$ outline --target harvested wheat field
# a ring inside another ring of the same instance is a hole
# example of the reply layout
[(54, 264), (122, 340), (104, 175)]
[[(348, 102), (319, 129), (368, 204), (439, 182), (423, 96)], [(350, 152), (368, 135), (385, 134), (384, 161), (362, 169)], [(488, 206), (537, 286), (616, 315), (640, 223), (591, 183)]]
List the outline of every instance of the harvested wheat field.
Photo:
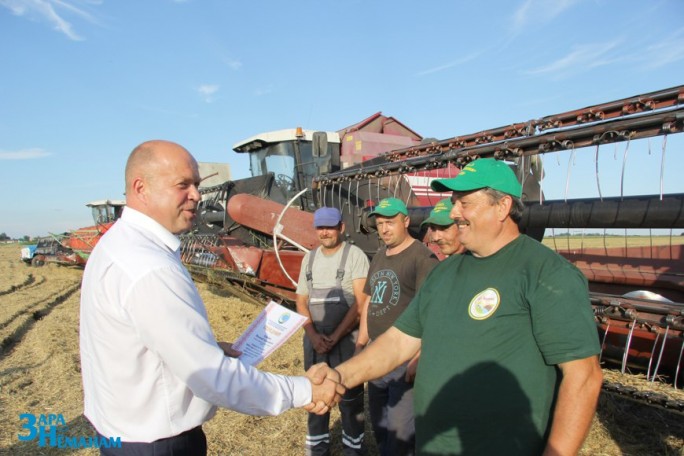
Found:
[[(64, 434), (71, 437), (92, 436), (94, 432), (82, 415), (82, 393), (79, 366), (78, 336), (79, 288), (82, 270), (49, 264), (41, 268), (28, 267), (19, 260), (19, 245), (0, 245), (0, 454), (23, 455), (50, 454), (99, 454), (95, 449), (78, 449), (40, 448), (37, 441), (20, 441), (19, 436), (28, 434), (20, 414), (61, 415), (64, 420)], [(680, 414), (650, 408), (603, 394), (591, 433), (581, 453), (585, 455), (684, 455), (684, 417)], [(278, 417), (250, 417), (221, 409), (214, 419), (204, 426), (211, 455), (302, 455), (306, 429), (306, 413), (301, 410), (289, 411)], [(204, 284), (197, 285), (205, 301), (211, 322), (218, 340), (233, 341), (261, 310), (258, 306), (228, 297)], [(287, 374), (302, 374), (301, 332), (259, 367), (265, 370)], [(333, 454), (340, 455), (338, 411), (333, 411), (331, 422), (337, 445), (333, 449)], [(367, 428), (367, 455), (377, 455), (370, 432)], [(664, 386), (662, 390), (682, 401), (684, 394)], [(613, 382), (617, 374), (606, 372)]]

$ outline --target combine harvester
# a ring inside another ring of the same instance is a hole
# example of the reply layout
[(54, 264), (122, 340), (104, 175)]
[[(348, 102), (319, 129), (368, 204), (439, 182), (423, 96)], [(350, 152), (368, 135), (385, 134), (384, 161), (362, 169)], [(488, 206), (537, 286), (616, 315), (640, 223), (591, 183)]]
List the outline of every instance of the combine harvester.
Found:
[[(377, 113), (363, 121), (337, 132), (310, 131), (299, 128), (270, 132), (252, 137), (235, 145), (235, 152), (249, 154), (252, 177), (223, 183), (212, 187), (201, 189), (203, 196), (196, 231), (183, 239), (183, 259), (197, 275), (221, 275), (221, 282), (236, 285), (234, 292), (243, 291), (242, 297), (256, 296), (259, 301), (271, 298), (293, 303), (295, 284), (304, 252), (318, 244), (312, 228), (314, 210), (321, 205), (320, 195), (311, 191), (310, 187), (316, 178), (361, 165), (379, 157), (389, 150), (420, 145), (423, 138), (393, 118)], [(410, 195), (410, 205), (428, 207), (441, 196), (429, 190), (430, 178), (456, 176), (457, 168), (447, 167), (426, 172), (409, 173), (398, 180), (399, 193)], [(351, 216), (345, 213), (346, 222), (353, 241), (371, 255), (378, 249), (379, 241), (374, 231), (360, 230), (361, 212), (356, 211)], [(352, 189), (358, 193), (377, 193), (373, 183), (367, 181)], [(359, 211), (370, 202), (354, 201), (354, 207), (359, 204)], [(339, 195), (352, 201), (346, 190)], [(391, 195), (385, 189), (381, 195)]]
[(83, 267), (93, 249), (99, 240), (121, 215), (125, 202), (117, 200), (99, 200), (85, 204), (91, 209), (94, 225), (81, 228), (61, 234), (53, 234), (39, 240), (34, 251), (22, 255), (22, 259), (34, 266), (39, 267), (47, 263), (54, 263), (63, 265)]
[[(527, 235), (546, 242), (579, 267), (588, 278), (602, 349), (602, 362), (626, 372), (643, 372), (649, 380), (664, 380), (679, 389), (684, 382), (683, 362), (684, 342), (684, 263), (682, 256), (684, 220), (684, 188), (678, 169), (668, 169), (668, 138), (681, 152), (681, 133), (684, 128), (684, 85), (444, 140), (427, 141), (395, 119), (378, 114), (336, 133), (291, 129), (257, 135), (233, 146), (236, 153), (249, 153), (252, 177), (205, 188), (196, 231), (183, 237), (183, 259), (195, 277), (229, 288), (235, 295), (261, 302), (274, 298), (291, 305), (303, 253), (317, 244), (312, 227), (312, 212), (322, 205), (341, 208), (346, 225), (348, 240), (360, 246), (369, 256), (374, 254), (380, 242), (368, 213), (380, 199), (391, 195), (405, 200), (410, 211), (412, 235), (427, 240), (420, 226), (434, 203), (444, 196), (429, 191), (429, 181), (436, 177), (453, 177), (462, 166), (479, 157), (492, 157), (509, 162), (521, 180), (526, 210), (520, 227)], [(590, 165), (583, 178), (595, 188), (571, 190), (583, 160)], [(640, 176), (636, 192), (628, 193), (630, 170), (637, 170)], [(545, 196), (553, 186), (565, 189), (554, 200)], [(667, 406), (684, 412), (684, 402)], [(591, 245), (590, 238), (599, 238), (598, 245)], [(649, 151), (640, 158), (637, 149)]]

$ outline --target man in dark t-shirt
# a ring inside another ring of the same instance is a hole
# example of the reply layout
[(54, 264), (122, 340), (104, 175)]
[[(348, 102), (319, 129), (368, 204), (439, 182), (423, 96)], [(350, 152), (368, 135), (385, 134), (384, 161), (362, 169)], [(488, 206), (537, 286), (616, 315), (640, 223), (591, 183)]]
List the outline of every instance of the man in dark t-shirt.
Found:
[[(423, 244), (410, 236), (408, 229), (410, 220), (406, 206), (400, 199), (388, 198), (381, 201), (370, 215), (375, 217), (378, 232), (385, 245), (372, 259), (364, 291), (368, 296), (362, 310), (361, 323), (357, 351), (389, 329), (406, 308), (430, 270), (438, 263), (436, 256)], [(375, 436), (381, 455), (412, 455), (415, 451), (415, 426), (413, 402), (413, 385), (419, 353), (410, 360), (400, 365), (382, 377), (368, 383), (370, 416)]]

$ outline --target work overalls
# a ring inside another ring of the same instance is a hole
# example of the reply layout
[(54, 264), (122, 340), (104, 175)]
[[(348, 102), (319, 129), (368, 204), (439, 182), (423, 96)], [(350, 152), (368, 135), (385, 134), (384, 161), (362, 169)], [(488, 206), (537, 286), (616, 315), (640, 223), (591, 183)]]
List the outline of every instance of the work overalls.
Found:
[[(314, 327), (319, 334), (331, 335), (344, 318), (350, 306), (345, 297), (342, 286), (346, 262), (351, 244), (345, 243), (336, 275), (336, 285), (331, 288), (313, 288), (312, 269), (315, 256), (318, 252), (318, 248), (311, 251), (306, 271), (306, 277), (309, 294), (309, 310)], [(346, 391), (339, 405), (341, 415), (343, 452), (344, 456), (360, 455), (364, 432), (364, 390), (363, 384)], [(306, 371), (314, 364), (325, 362), (331, 367), (335, 367), (353, 356), (358, 329), (355, 329), (340, 340), (328, 353), (320, 354), (315, 351), (308, 337), (304, 334), (304, 361)], [(330, 414), (319, 415), (308, 413), (308, 432), (306, 440), (306, 455), (330, 455), (330, 441), (329, 422)]]

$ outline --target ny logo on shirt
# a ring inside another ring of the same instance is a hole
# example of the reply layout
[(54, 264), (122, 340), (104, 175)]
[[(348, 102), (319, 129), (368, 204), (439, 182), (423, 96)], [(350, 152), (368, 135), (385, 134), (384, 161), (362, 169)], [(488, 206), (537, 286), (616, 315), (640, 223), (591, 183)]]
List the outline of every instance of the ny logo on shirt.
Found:
[(374, 312), (381, 308), (377, 306), (388, 307), (392, 307), (398, 304), (401, 293), (401, 288), (398, 277), (394, 271), (390, 269), (383, 269), (372, 274), (369, 280), (372, 292), (370, 303), (375, 307)]
[(383, 298), (385, 293), (387, 289), (387, 281), (380, 281), (375, 284), (371, 300), (371, 304), (379, 304), (383, 302)]

